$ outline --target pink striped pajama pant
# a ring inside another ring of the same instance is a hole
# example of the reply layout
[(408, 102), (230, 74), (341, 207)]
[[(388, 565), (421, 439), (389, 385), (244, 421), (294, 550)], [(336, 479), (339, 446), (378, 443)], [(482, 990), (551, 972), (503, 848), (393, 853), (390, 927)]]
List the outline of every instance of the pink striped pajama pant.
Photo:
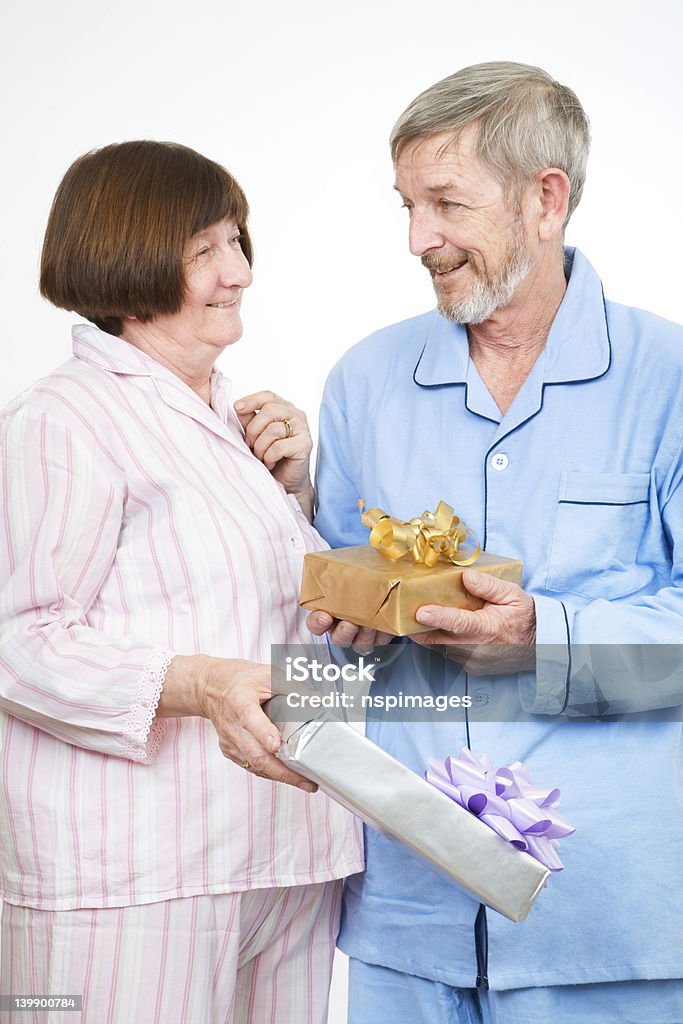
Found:
[(6, 995), (83, 995), (83, 1013), (58, 1011), (3, 1012), (0, 1019), (8, 1024), (323, 1024), (327, 1017), (327, 1001), (340, 908), (341, 880), (302, 886), (193, 897), (115, 909), (46, 911), (4, 904), (2, 920), (2, 962), (0, 966), (0, 992)]

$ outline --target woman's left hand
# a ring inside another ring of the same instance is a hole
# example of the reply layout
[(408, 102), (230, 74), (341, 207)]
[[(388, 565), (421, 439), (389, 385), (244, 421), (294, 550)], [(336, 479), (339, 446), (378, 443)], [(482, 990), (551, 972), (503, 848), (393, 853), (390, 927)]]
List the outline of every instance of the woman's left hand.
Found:
[(245, 433), (245, 439), (255, 455), (269, 470), (287, 492), (295, 496), (308, 518), (312, 518), (313, 504), (313, 488), (310, 480), (309, 465), (312, 441), (305, 413), (286, 400), (270, 391), (262, 391), (245, 397), (235, 402), (234, 407)]

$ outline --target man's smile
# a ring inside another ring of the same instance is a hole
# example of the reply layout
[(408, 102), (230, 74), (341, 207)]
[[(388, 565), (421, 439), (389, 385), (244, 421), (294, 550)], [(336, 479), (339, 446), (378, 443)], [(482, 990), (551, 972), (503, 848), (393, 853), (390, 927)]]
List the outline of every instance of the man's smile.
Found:
[(467, 257), (460, 259), (452, 259), (448, 262), (427, 254), (421, 258), (421, 261), (434, 279), (440, 279), (444, 278), (460, 269), (469, 262)]

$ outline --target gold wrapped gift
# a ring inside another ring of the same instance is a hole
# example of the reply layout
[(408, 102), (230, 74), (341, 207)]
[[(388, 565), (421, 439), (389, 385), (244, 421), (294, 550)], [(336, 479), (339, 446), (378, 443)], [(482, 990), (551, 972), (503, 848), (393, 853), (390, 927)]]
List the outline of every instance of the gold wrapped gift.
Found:
[(476, 562), (476, 570), (512, 582), (521, 583), (522, 563), (493, 553), (481, 552), (475, 537), (449, 506), (441, 501), (436, 514), (425, 512), (422, 516), (404, 523), (394, 519), (378, 508), (363, 513), (363, 522), (371, 528), (371, 546), (361, 545), (305, 555), (300, 603), (305, 609), (325, 611), (337, 618), (396, 635), (408, 635), (426, 631), (432, 628), (416, 622), (415, 613), (421, 605), (434, 604), (475, 610), (484, 604), (465, 589), (462, 576), (465, 567)]

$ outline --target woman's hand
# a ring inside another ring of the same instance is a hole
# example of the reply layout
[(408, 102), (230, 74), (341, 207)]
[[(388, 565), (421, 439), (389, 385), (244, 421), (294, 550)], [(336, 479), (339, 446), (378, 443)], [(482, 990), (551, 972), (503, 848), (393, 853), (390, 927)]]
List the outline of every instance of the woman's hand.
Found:
[(305, 414), (291, 403), (270, 391), (263, 391), (246, 396), (235, 403), (234, 407), (245, 433), (245, 439), (255, 455), (270, 471), (287, 492), (295, 496), (310, 521), (313, 513), (313, 489), (310, 479), (309, 468), (312, 440)]
[(220, 748), (224, 756), (251, 773), (267, 779), (290, 784), (308, 792), (316, 792), (317, 786), (291, 770), (274, 755), (280, 745), (280, 734), (259, 706), (272, 696), (270, 666), (244, 660), (216, 658), (204, 655), (183, 656), (176, 655), (168, 668), (157, 712), (160, 717), (200, 716), (208, 718), (216, 729)]

